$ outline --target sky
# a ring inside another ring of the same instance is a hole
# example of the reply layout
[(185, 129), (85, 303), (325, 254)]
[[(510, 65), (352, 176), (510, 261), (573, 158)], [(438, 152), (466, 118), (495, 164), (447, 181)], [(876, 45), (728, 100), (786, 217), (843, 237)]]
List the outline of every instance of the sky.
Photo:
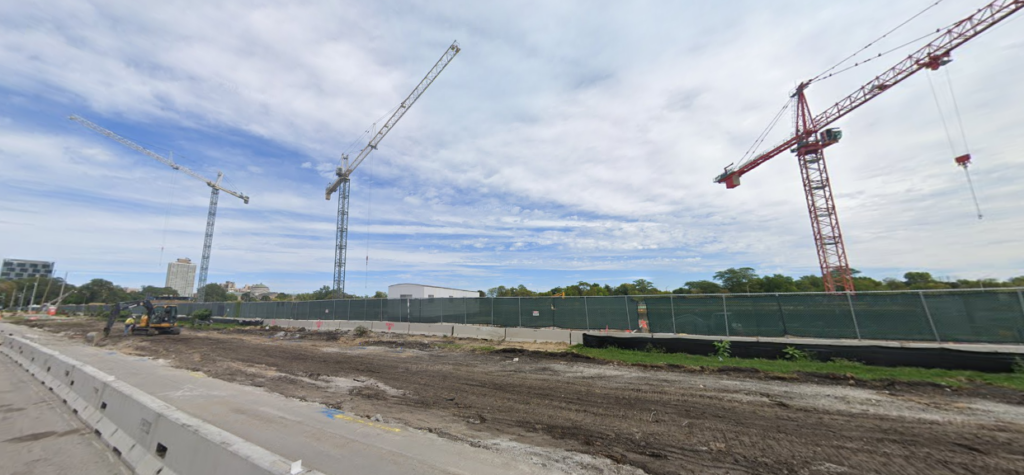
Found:
[[(796, 158), (783, 153), (745, 176), (740, 187), (730, 190), (712, 181), (726, 166), (740, 160), (801, 80), (815, 76), (932, 4), (935, 0), (761, 1), (358, 2), (162, 1), (0, 2), (0, 257), (56, 261), (56, 272), (77, 285), (98, 277), (126, 286), (163, 285), (168, 262), (184, 257), (200, 261), (210, 190), (205, 184), (67, 119), (74, 113), (213, 179), (222, 170), (225, 187), (250, 195), (250, 204), (221, 193), (208, 281), (265, 284), (274, 291), (307, 292), (332, 282), (337, 202), (323, 199), (342, 152), (354, 157), (369, 139), (364, 132), (384, 122), (455, 39), (463, 49), (352, 176), (346, 292), (363, 296), (405, 281), (473, 290), (521, 284), (538, 291), (583, 280), (614, 285), (643, 278), (667, 291), (731, 267), (754, 267), (760, 274), (817, 275), (818, 266)], [(900, 277), (908, 270), (927, 271), (940, 278), (1004, 278), (1024, 274), (1024, 116), (1024, 23), (1017, 14), (954, 51), (954, 62), (937, 72), (920, 72), (838, 122), (845, 138), (825, 153), (851, 266), (875, 278)], [(822, 111), (931, 39), (921, 37), (974, 12), (986, 1), (942, 1), (845, 64), (894, 51), (808, 88), (811, 110)], [(974, 159), (970, 170), (984, 218), (978, 220), (965, 177), (952, 158), (969, 150)], [(789, 138), (793, 120), (787, 113), (761, 148)]]

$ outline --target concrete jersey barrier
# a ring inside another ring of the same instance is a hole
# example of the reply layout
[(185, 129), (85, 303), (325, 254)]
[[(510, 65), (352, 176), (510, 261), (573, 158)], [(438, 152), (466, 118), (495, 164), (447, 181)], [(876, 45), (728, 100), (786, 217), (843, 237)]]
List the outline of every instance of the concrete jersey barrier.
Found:
[(0, 351), (20, 365), (58, 396), (79, 417), (136, 473), (169, 475), (180, 474), (291, 474), (320, 475), (318, 471), (308, 470), (293, 471), (293, 462), (189, 415), (164, 402), (88, 365), (20, 337), (4, 336), (0, 346)]

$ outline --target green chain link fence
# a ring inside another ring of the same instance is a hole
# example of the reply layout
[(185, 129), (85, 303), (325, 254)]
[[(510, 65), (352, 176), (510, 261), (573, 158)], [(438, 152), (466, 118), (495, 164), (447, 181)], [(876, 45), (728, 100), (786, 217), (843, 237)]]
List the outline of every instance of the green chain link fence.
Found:
[[(1015, 289), (953, 291), (864, 292), (851, 294), (802, 293), (569, 297), (386, 299), (359, 299), (283, 302), (179, 303), (179, 314), (187, 315), (200, 309), (210, 309), (215, 316), (266, 320), (343, 320), (473, 324), (511, 327), (616, 330), (722, 336), (795, 337), (996, 343), (1024, 343), (1024, 291)], [(60, 312), (105, 316), (110, 310), (109, 305), (61, 305)]]

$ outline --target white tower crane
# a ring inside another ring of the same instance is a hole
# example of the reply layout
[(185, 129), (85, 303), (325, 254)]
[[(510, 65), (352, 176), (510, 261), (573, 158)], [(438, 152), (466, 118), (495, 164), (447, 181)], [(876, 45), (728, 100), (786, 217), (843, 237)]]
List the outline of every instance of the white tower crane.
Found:
[(457, 41), (452, 43), (433, 67), (368, 143), (350, 163), (347, 155), (342, 154), (342, 164), (336, 170), (337, 179), (326, 188), (326, 200), (330, 200), (332, 193), (339, 190), (333, 290), (336, 298), (344, 298), (346, 254), (347, 250), (350, 180), (350, 176), (355, 170), (411, 107), (426, 90), (449, 63), (461, 50)]
[(69, 119), (78, 122), (84, 126), (100, 134), (108, 137), (130, 148), (146, 155), (174, 169), (182, 172), (207, 184), (211, 189), (211, 194), (201, 262), (196, 301), (203, 302), (205, 298), (205, 288), (207, 279), (214, 227), (218, 202), (219, 192), (223, 191), (242, 200), (247, 205), (249, 201), (249, 197), (241, 193), (225, 188), (220, 185), (224, 173), (218, 171), (216, 180), (209, 180), (188, 168), (176, 163), (169, 157), (162, 156), (81, 117), (72, 115)]

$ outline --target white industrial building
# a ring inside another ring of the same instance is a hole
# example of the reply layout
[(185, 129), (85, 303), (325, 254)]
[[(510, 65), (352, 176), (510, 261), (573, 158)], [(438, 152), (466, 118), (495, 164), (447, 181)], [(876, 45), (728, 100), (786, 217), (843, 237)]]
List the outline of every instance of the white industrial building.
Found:
[(479, 292), (473, 291), (426, 285), (406, 283), (401, 284), (396, 284), (388, 286), (388, 299), (416, 299), (457, 297), (460, 298), (474, 298), (479, 297)]

